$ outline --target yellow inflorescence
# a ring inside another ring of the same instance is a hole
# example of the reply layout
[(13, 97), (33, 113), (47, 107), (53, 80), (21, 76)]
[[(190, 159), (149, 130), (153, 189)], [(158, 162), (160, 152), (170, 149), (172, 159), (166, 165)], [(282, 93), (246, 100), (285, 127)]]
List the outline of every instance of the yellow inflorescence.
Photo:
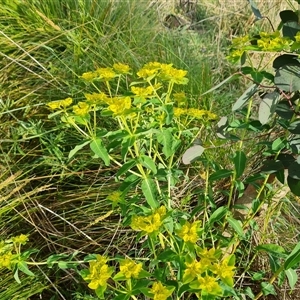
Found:
[(164, 217), (166, 214), (166, 209), (163, 205), (161, 207), (155, 210), (151, 215), (147, 216), (134, 216), (132, 217), (131, 228), (134, 230), (138, 231), (142, 231), (147, 234), (149, 234), (159, 230), (163, 222)]
[(130, 259), (126, 259), (120, 262), (120, 272), (124, 274), (124, 275), (127, 279), (132, 278), (138, 278), (139, 275), (142, 269), (142, 264), (140, 263), (136, 263), (132, 260)]
[(198, 233), (200, 222), (201, 221), (196, 221), (192, 223), (191, 223), (187, 221), (177, 233), (177, 235), (181, 238), (186, 242), (196, 243), (197, 242), (199, 238)]
[(95, 261), (92, 261), (88, 264), (90, 265), (89, 270), (90, 274), (84, 278), (86, 281), (90, 281), (89, 285), (87, 286), (92, 289), (96, 289), (101, 286), (102, 287), (106, 287), (107, 281), (111, 276), (112, 272), (113, 274), (113, 269), (109, 267), (106, 263), (108, 259), (100, 255), (97, 255)]

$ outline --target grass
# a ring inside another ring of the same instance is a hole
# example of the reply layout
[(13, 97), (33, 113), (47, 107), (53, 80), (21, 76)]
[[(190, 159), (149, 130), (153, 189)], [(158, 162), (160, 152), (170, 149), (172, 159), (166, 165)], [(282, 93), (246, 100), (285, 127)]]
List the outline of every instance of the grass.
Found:
[[(185, 89), (193, 107), (211, 108), (221, 115), (229, 114), (234, 97), (243, 90), (236, 81), (212, 94), (200, 96), (215, 84), (230, 75), (233, 69), (226, 61), (224, 51), (232, 36), (241, 32), (250, 19), (246, 5), (235, 15), (224, 3), (218, 7), (216, 1), (207, 1), (197, 7), (193, 22), (199, 26), (196, 30), (167, 29), (163, 24), (164, 8), (168, 14), (168, 9), (157, 3), (150, 6), (148, 1), (133, 0), (129, 1), (84, 1), (54, 0), (38, 1), (2, 0), (0, 11), (0, 40), (1, 44), (0, 79), (0, 193), (0, 220), (1, 236), (6, 237), (23, 233), (30, 233), (30, 244), (39, 250), (39, 260), (55, 253), (79, 251), (80, 255), (96, 252), (126, 253), (129, 245), (136, 247), (131, 232), (119, 229), (119, 215), (108, 215), (110, 209), (104, 199), (115, 189), (114, 169), (100, 166), (99, 161), (90, 159), (89, 153), (83, 153), (70, 162), (67, 158), (69, 152), (81, 139), (68, 128), (60, 127), (47, 117), (48, 111), (44, 108), (47, 102), (68, 97), (82, 98), (85, 86), (79, 78), (82, 73), (117, 62), (128, 63), (136, 72), (145, 62), (154, 61), (173, 63), (176, 67), (188, 70), (190, 83)], [(0, 289), (0, 299), (36, 299), (41, 295), (46, 299), (88, 299), (89, 290), (83, 282), (79, 282), (76, 274), (63, 270), (56, 271), (41, 267), (36, 278), (25, 277), (21, 285), (17, 284), (10, 272), (0, 270), (3, 285), (10, 289)], [(212, 151), (211, 156), (218, 155), (224, 158), (224, 166), (230, 162), (225, 158), (234, 148)], [(283, 221), (277, 230), (280, 234), (281, 228), (291, 228), (290, 222)], [(187, 194), (193, 197), (195, 190), (188, 187)], [(114, 123), (102, 123), (103, 127), (113, 127)], [(295, 217), (299, 208), (293, 207)], [(202, 180), (195, 174), (196, 183)], [(298, 233), (296, 225), (292, 231)], [(289, 237), (291, 244), (295, 237)], [(287, 204), (287, 216), (290, 210)]]

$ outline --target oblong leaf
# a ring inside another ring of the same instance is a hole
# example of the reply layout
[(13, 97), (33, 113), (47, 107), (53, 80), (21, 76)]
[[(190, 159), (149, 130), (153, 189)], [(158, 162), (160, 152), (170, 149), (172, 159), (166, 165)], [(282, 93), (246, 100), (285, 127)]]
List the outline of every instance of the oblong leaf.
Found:
[(200, 95), (200, 97), (205, 95), (217, 89), (227, 82), (229, 82), (241, 76), (238, 74), (234, 74), (230, 76), (218, 84), (216, 85), (215, 86), (204, 93)]
[(69, 152), (68, 159), (70, 159), (80, 150), (85, 146), (91, 142), (89, 141), (85, 141), (85, 142), (81, 144), (76, 146)]
[(104, 161), (105, 165), (108, 166), (110, 165), (110, 160), (109, 155), (106, 149), (102, 143), (102, 140), (98, 138), (96, 138), (90, 143), (90, 147), (93, 152)]
[(295, 285), (296, 284), (298, 280), (298, 276), (296, 271), (295, 270), (290, 268), (291, 269), (285, 270), (285, 275), (287, 276), (289, 285), (292, 291), (294, 289)]
[(205, 149), (205, 148), (200, 145), (195, 145), (187, 149), (184, 153), (182, 157), (182, 163), (186, 165), (192, 163), (193, 161), (201, 156)]
[(209, 225), (213, 225), (214, 223), (219, 221), (223, 219), (223, 217), (227, 214), (228, 210), (229, 209), (225, 206), (222, 206), (220, 207), (216, 210), (213, 212), (208, 221)]
[(300, 180), (292, 178), (293, 177), (288, 176), (287, 178), (287, 182), (290, 189), (292, 193), (296, 195), (296, 196), (300, 196)]
[(230, 217), (228, 217), (227, 220), (230, 225), (238, 235), (241, 238), (245, 238), (245, 235), (243, 230), (241, 221), (235, 219)]
[(277, 70), (275, 75), (274, 82), (277, 87), (282, 90), (288, 92), (294, 92), (300, 90), (300, 82), (299, 78), (300, 72), (300, 66), (298, 65), (285, 65)]
[(246, 165), (246, 161), (247, 159), (245, 153), (242, 151), (236, 151), (234, 158), (233, 156), (233, 161), (235, 166), (236, 176), (238, 178), (242, 175), (245, 169)]
[(153, 172), (153, 174), (156, 174), (157, 172), (157, 168), (154, 161), (149, 157), (145, 155), (141, 155), (140, 158), (141, 164), (145, 167)]
[(117, 178), (125, 173), (129, 170), (136, 165), (136, 160), (132, 159), (133, 160), (130, 160), (123, 164), (121, 168), (120, 168), (116, 174), (116, 176)]
[(260, 123), (263, 125), (267, 123), (274, 113), (276, 109), (277, 104), (280, 98), (280, 94), (278, 92), (274, 91), (274, 92), (269, 93), (263, 97), (262, 101), (260, 102), (258, 116)]
[(156, 197), (157, 193), (157, 188), (155, 183), (153, 179), (149, 177), (148, 177), (143, 180), (141, 185), (142, 191), (145, 197), (147, 202), (151, 208), (156, 208), (160, 205), (159, 204)]
[(284, 264), (285, 271), (293, 267), (299, 263), (300, 261), (300, 241), (294, 248), (291, 253), (287, 258)]
[(230, 177), (233, 173), (233, 171), (232, 170), (222, 169), (223, 170), (219, 170), (210, 175), (208, 180), (211, 181), (219, 180), (220, 179)]
[(294, 179), (300, 180), (300, 169), (299, 156), (298, 159), (291, 163), (290, 164), (288, 167), (288, 176)]
[(232, 108), (232, 111), (235, 111), (242, 107), (250, 98), (254, 95), (258, 88), (258, 86), (257, 84), (253, 84), (245, 91), (235, 103)]
[[(296, 134), (300, 134), (300, 120), (298, 120), (293, 122), (289, 125), (288, 129), (291, 133)], [(299, 80), (300, 82), (300, 77)]]

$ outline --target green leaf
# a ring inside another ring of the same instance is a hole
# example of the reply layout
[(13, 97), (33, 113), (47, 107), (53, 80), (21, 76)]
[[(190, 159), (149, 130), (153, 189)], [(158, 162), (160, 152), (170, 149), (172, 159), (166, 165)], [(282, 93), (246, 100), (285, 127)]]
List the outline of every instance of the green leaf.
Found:
[(136, 137), (134, 136), (129, 136), (125, 138), (124, 138), (121, 144), (122, 144), (121, 151), (121, 155), (124, 161), (126, 158), (126, 156), (131, 146), (135, 143), (136, 139)]
[(236, 79), (240, 77), (242, 75), (236, 74), (234, 74), (230, 76), (218, 84), (216, 85), (215, 86), (204, 93), (200, 95), (200, 97), (205, 95), (217, 89), (223, 85), (227, 82), (229, 82)]
[(285, 169), (289, 167), (291, 163), (292, 163), (296, 160), (295, 159), (291, 154), (282, 153), (277, 156), (277, 159), (281, 161)]
[(172, 130), (172, 128), (163, 129), (163, 130), (157, 134), (157, 138), (158, 142), (163, 146), (162, 152), (163, 150), (163, 152), (167, 159), (168, 158), (173, 154), (172, 147), (173, 137), (171, 132)]
[(293, 153), (298, 154), (300, 154), (300, 135), (295, 135), (289, 142), (289, 144)]
[(236, 151), (234, 158), (233, 156), (233, 161), (235, 166), (236, 176), (238, 178), (242, 175), (245, 169), (246, 165), (246, 161), (247, 159), (245, 153), (242, 151)]
[[(298, 120), (293, 122), (289, 125), (288, 129), (291, 133), (296, 134), (300, 134), (300, 120)], [(300, 82), (300, 77), (299, 80)]]
[(53, 268), (51, 267), (59, 261), (59, 260), (63, 260), (69, 258), (69, 254), (56, 254), (49, 256), (47, 259), (47, 264), (48, 268)]
[(155, 183), (153, 179), (149, 177), (146, 177), (142, 182), (141, 186), (142, 190), (147, 202), (151, 208), (156, 208), (160, 205), (159, 204), (156, 198), (157, 190), (156, 184)]
[(293, 194), (297, 196), (300, 196), (300, 180), (292, 178), (293, 177), (288, 176), (287, 178), (287, 182), (290, 189)]
[(279, 258), (271, 254), (269, 254), (269, 261), (271, 270), (274, 274), (280, 267), (280, 262)]
[(15, 279), (17, 283), (21, 284), (21, 281), (20, 281), (18, 272), (19, 270), (17, 267), (14, 273), (14, 279)]
[(85, 146), (91, 142), (89, 141), (85, 141), (85, 142), (81, 144), (76, 146), (69, 152), (68, 159), (70, 159), (80, 150)]
[(290, 288), (292, 289), (290, 290), (293, 290), (298, 280), (298, 276), (296, 271), (295, 270), (290, 268), (291, 269), (285, 270), (285, 275), (287, 276)]
[(225, 178), (232, 176), (233, 172), (232, 170), (222, 169), (223, 170), (219, 170), (210, 175), (208, 180), (211, 181), (219, 180)]
[(300, 82), (299, 78), (300, 74), (300, 66), (298, 65), (285, 65), (277, 70), (275, 75), (274, 82), (277, 87), (282, 90), (286, 92), (294, 92), (300, 90)]
[(140, 157), (140, 161), (142, 165), (153, 172), (153, 174), (156, 174), (157, 172), (157, 168), (154, 161), (149, 157), (145, 155), (141, 155)]
[(281, 10), (279, 14), (282, 21), (284, 23), (291, 21), (299, 22), (298, 21), (298, 17), (296, 13), (294, 11), (290, 10), (283, 10), (282, 12)]
[(136, 160), (132, 159), (123, 164), (121, 168), (120, 168), (116, 174), (116, 176), (117, 178), (125, 173), (129, 170), (136, 165)]
[(294, 179), (299, 180), (300, 180), (300, 165), (299, 160), (300, 162), (300, 156), (299, 156), (296, 161), (295, 161), (289, 165), (288, 170), (288, 176)]
[(232, 108), (232, 111), (235, 111), (242, 107), (256, 92), (258, 88), (258, 86), (257, 84), (253, 84), (245, 91), (235, 103)]
[(24, 261), (20, 261), (19, 263), (18, 261), (17, 267), (19, 270), (26, 274), (30, 276), (35, 276), (34, 273), (33, 273), (29, 270), (27, 265)]
[(90, 147), (93, 152), (104, 161), (105, 165), (108, 166), (110, 165), (110, 160), (109, 155), (105, 147), (103, 146), (102, 141), (101, 139), (97, 138), (90, 143)]
[(284, 264), (285, 271), (291, 268), (292, 268), (300, 262), (300, 241), (294, 248), (290, 255), (287, 258)]
[(277, 294), (275, 290), (273, 285), (267, 282), (263, 282), (261, 283), (262, 291), (264, 296), (271, 294), (273, 295), (277, 295)]
[(280, 170), (284, 169), (284, 166), (282, 162), (278, 160), (276, 161), (272, 160), (268, 160), (263, 162), (263, 165), (260, 172), (270, 174), (275, 173)]
[(261, 102), (260, 101), (258, 116), (260, 123), (263, 125), (267, 123), (274, 113), (276, 109), (277, 103), (278, 103), (280, 98), (280, 94), (278, 92), (274, 91), (274, 92), (269, 93), (265, 96), (263, 98)]
[(186, 165), (191, 163), (195, 160), (201, 156), (205, 149), (205, 148), (200, 145), (195, 145), (187, 149), (184, 153), (182, 157), (182, 163)]
[(209, 225), (212, 225), (217, 222), (221, 221), (226, 214), (227, 214), (228, 210), (229, 209), (225, 206), (222, 206), (218, 208), (218, 209), (213, 212), (208, 221)]
[(285, 65), (300, 65), (300, 63), (299, 59), (297, 55), (283, 54), (274, 59), (273, 64), (273, 68), (278, 69), (281, 67), (283, 67)]
[(245, 237), (244, 231), (243, 230), (241, 221), (235, 219), (230, 217), (228, 217), (227, 220), (228, 222), (234, 230), (238, 235), (240, 238), (244, 239)]
[(300, 24), (299, 26), (298, 21), (288, 21), (290, 22), (285, 22), (283, 25), (282, 32), (284, 37), (288, 37), (294, 40), (295, 40), (295, 37), (298, 31), (300, 31)]
[(274, 141), (273, 142), (271, 147), (273, 151), (277, 152), (285, 148), (286, 146), (285, 140), (281, 139), (282, 138), (278, 138)]
[(249, 3), (251, 7), (251, 9), (255, 16), (257, 20), (259, 20), (263, 18), (257, 6), (257, 5), (254, 0), (248, 0)]
[(244, 294), (250, 298), (250, 299), (254, 299), (255, 297), (255, 296), (250, 287), (247, 287), (244, 292)]
[(289, 101), (288, 100), (284, 100), (282, 101), (281, 101), (277, 104), (275, 112), (282, 118), (286, 120), (291, 120), (294, 115), (294, 112), (292, 107), (291, 106)]
[(166, 125), (168, 125), (172, 122), (173, 118), (173, 113), (174, 115), (173, 108), (173, 104), (166, 104), (165, 106), (164, 104), (162, 108), (163, 110), (166, 114), (166, 121), (165, 119)]

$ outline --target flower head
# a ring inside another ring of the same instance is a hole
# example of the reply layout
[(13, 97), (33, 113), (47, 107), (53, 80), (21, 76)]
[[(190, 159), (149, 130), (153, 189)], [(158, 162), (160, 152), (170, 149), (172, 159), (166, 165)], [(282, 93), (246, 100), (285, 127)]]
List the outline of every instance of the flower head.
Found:
[(89, 275), (87, 275), (84, 279), (91, 282), (88, 284), (89, 288), (94, 289), (96, 289), (101, 286), (102, 287), (106, 287), (107, 283), (107, 281), (111, 276), (113, 272), (113, 268), (109, 267), (106, 263), (108, 259), (100, 255), (96, 255), (96, 260), (90, 262), (89, 265), (90, 265), (89, 270)]
[(129, 74), (130, 72), (130, 67), (126, 64), (119, 63), (115, 63), (114, 65), (113, 63), (113, 68), (116, 73), (121, 74)]
[(91, 94), (85, 94), (85, 97), (88, 103), (92, 105), (93, 104), (99, 104), (108, 103), (110, 99), (105, 93), (95, 93)]
[(133, 260), (129, 259), (125, 259), (120, 262), (120, 272), (123, 273), (127, 280), (128, 279), (133, 277), (134, 278), (138, 278), (139, 275), (142, 269), (142, 264), (140, 263), (135, 263)]
[(218, 296), (222, 295), (222, 289), (215, 278), (211, 276), (207, 276), (203, 277), (199, 277), (198, 280), (198, 288), (203, 290), (204, 291), (209, 294)]
[(186, 267), (186, 270), (185, 268), (183, 279), (185, 283), (188, 282), (192, 281), (195, 278), (199, 276), (203, 273), (208, 270), (209, 265), (205, 262), (203, 264), (202, 260), (200, 261), (195, 260), (190, 263), (185, 263)]
[(147, 216), (134, 216), (132, 217), (131, 226), (132, 229), (138, 231), (142, 231), (147, 234), (149, 234), (159, 230), (163, 222), (163, 219), (166, 213), (166, 209), (163, 205), (161, 207), (155, 210), (151, 215)]
[(108, 109), (114, 113), (114, 115), (123, 115), (127, 113), (125, 112), (131, 108), (131, 98), (127, 96), (128, 97), (115, 97), (110, 99), (109, 105)]
[(4, 267), (9, 268), (11, 267), (12, 262), (13, 258), (13, 254), (11, 252), (7, 252), (7, 253), (0, 255), (0, 268)]
[(110, 201), (115, 205), (119, 203), (122, 199), (122, 192), (120, 191), (115, 191), (113, 192), (105, 198)]
[(153, 294), (153, 297), (151, 297), (152, 299), (157, 300), (165, 300), (172, 294), (173, 290), (174, 289), (169, 289), (163, 285), (162, 284), (161, 282), (154, 282), (152, 287), (150, 291), (151, 294)]
[(98, 68), (96, 71), (97, 74), (99, 79), (101, 79), (105, 81), (109, 81), (116, 77), (117, 75), (112, 68)]
[(191, 223), (187, 221), (177, 233), (179, 237), (183, 239), (186, 242), (196, 243), (199, 238), (198, 235), (198, 230), (200, 223), (200, 221), (198, 221)]
[(78, 104), (73, 106), (73, 111), (75, 115), (80, 116), (86, 116), (88, 113), (90, 109), (90, 105), (88, 103), (84, 102), (79, 102)]
[(52, 101), (48, 103), (47, 104), (48, 107), (53, 110), (55, 109), (59, 109), (64, 108), (64, 109), (71, 105), (73, 101), (72, 98), (68, 97), (70, 98), (68, 98), (61, 100)]
[(211, 267), (211, 271), (219, 276), (220, 276), (221, 280), (231, 286), (233, 285), (233, 279), (235, 267), (234, 265), (230, 265), (229, 262), (231, 257), (227, 257), (229, 258), (225, 258), (221, 263), (217, 263), (215, 264)]
[(14, 243), (18, 243), (24, 245), (25, 245), (28, 240), (28, 235), (22, 234), (18, 236), (12, 238), (12, 240)]

